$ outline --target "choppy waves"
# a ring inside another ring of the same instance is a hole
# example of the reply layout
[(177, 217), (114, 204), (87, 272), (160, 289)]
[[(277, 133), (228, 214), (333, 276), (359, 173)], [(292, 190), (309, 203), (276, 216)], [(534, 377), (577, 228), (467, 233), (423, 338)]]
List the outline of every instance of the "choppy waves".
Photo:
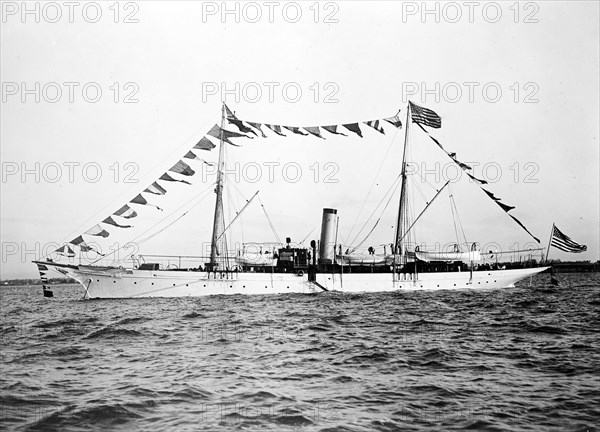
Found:
[(104, 300), (81, 301), (79, 290), (71, 286), (57, 287), (53, 299), (42, 298), (40, 288), (2, 288), (0, 423), (3, 429), (26, 430), (288, 430), (311, 431), (476, 430), (596, 430), (600, 423), (600, 276), (596, 274), (563, 275), (561, 287), (550, 286), (548, 274), (512, 290), (411, 292), (352, 295), (331, 292), (314, 295), (242, 296), (172, 299)]

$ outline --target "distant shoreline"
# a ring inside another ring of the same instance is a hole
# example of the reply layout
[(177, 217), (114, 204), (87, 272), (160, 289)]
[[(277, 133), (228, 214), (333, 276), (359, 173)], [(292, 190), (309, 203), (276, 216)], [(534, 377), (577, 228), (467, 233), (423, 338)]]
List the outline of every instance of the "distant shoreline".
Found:
[(552, 262), (551, 260), (550, 264), (552, 268), (555, 273), (559, 273), (594, 272), (600, 272), (600, 260), (594, 263), (590, 262)]
[[(41, 286), (42, 284), (41, 279), (10, 279), (0, 281), (0, 286), (23, 286), (30, 285), (37, 286), (37, 285)], [(56, 285), (75, 284), (79, 284), (75, 279), (65, 278), (59, 278), (55, 279), (50, 279), (45, 285)]]

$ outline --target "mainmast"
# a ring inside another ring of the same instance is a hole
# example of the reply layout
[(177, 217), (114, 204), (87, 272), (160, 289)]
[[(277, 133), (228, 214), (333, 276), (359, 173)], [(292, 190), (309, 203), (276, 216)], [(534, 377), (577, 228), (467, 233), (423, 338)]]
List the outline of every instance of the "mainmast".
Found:
[(224, 151), (223, 130), (226, 113), (225, 108), (225, 104), (223, 101), (222, 110), (219, 153), (217, 177), (217, 181), (215, 190), (216, 196), (211, 246), (210, 265), (210, 270), (215, 270), (218, 265), (217, 262), (217, 256), (220, 254), (218, 248), (218, 242), (220, 238), (220, 227), (223, 221), (223, 204), (222, 195), (223, 189)]
[(406, 159), (410, 120), (410, 102), (407, 106), (406, 122), (405, 131), (402, 166), (401, 175), (402, 181), (398, 217), (396, 227), (396, 237), (394, 243), (396, 248), (394, 252), (399, 253), (406, 258), (406, 252), (402, 245), (402, 240), (405, 236), (405, 230), (407, 227), (408, 220), (407, 215), (407, 195), (406, 188), (407, 184), (406, 167)]

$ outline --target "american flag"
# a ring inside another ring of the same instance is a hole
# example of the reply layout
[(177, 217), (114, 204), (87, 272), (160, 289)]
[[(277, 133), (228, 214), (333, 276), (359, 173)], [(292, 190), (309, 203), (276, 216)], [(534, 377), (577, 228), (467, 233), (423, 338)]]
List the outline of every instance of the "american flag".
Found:
[(413, 122), (434, 128), (441, 128), (441, 118), (433, 111), (427, 108), (421, 107), (409, 101), (411, 110), (410, 109), (412, 120)]
[(563, 251), (567, 252), (571, 252), (578, 253), (583, 252), (587, 250), (587, 246), (583, 245), (580, 245), (572, 240), (558, 229), (554, 224), (553, 228), (551, 240), (551, 245)]

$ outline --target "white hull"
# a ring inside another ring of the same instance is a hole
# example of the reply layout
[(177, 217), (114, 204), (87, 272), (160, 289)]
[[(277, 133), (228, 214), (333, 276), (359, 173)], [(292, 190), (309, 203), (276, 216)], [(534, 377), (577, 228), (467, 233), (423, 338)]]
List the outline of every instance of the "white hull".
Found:
[[(309, 282), (307, 273), (300, 275), (289, 273), (240, 273), (218, 274), (203, 272), (134, 270), (118, 269), (102, 269), (80, 266), (79, 268), (69, 267), (60, 267), (60, 272), (79, 281), (86, 290), (88, 298), (182, 297), (191, 296), (250, 294), (315, 293), (327, 290), (353, 293), (416, 290), (473, 289), (512, 288), (516, 282), (543, 271), (548, 267), (522, 269), (463, 272), (440, 272), (413, 274), (398, 274), (395, 279), (393, 273), (316, 274), (316, 283)], [(50, 267), (52, 263), (44, 263)]]

